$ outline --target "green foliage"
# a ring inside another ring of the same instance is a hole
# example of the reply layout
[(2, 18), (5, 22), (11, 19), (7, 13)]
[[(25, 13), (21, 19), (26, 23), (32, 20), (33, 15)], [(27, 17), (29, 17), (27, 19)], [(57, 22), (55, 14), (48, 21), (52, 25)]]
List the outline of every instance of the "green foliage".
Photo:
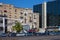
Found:
[(11, 26), (13, 27), (11, 28), (17, 32), (21, 32), (19, 31), (23, 30), (23, 25), (22, 27), (21, 23), (17, 22), (16, 21), (15, 26)]

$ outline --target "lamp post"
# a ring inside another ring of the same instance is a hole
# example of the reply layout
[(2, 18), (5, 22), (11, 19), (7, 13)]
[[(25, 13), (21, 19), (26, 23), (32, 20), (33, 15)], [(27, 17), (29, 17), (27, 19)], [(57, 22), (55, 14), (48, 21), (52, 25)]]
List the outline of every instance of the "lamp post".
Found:
[(34, 27), (33, 24), (33, 12), (32, 14), (32, 36), (33, 34)]
[(3, 33), (5, 33), (5, 18), (3, 16)]

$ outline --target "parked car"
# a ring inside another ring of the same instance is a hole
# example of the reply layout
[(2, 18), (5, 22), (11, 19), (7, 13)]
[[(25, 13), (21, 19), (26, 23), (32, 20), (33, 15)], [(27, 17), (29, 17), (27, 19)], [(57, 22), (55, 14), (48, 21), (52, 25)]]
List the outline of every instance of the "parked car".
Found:
[(9, 33), (8, 36), (11, 37), (15, 37), (16, 35), (16, 33)]
[(25, 33), (25, 36), (33, 36), (33, 33)]
[(1, 35), (0, 33), (0, 37), (7, 37), (9, 35), (6, 33), (2, 33)]
[(60, 32), (49, 32), (49, 35), (60, 35)]
[(55, 31), (57, 32), (53, 31), (47, 31), (46, 34), (51, 35), (60, 35), (60, 31)]
[(16, 36), (18, 37), (21, 36), (19, 37), (25, 36), (25, 33), (17, 33)]
[(46, 35), (46, 33), (43, 33), (37, 32), (33, 35), (38, 36)]

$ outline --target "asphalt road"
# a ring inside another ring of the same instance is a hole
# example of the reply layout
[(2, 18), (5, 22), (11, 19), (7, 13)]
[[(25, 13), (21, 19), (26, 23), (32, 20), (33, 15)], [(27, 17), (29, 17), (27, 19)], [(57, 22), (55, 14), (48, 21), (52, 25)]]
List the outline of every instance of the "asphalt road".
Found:
[(0, 37), (0, 40), (60, 40), (60, 35), (55, 35), (57, 36), (33, 36), (21, 37)]

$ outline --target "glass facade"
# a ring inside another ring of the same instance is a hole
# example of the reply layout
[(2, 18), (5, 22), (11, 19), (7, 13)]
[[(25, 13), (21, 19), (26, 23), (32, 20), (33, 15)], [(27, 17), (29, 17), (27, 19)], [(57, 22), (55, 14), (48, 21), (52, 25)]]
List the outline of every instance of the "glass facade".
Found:
[(42, 27), (42, 4), (37, 4), (39, 5), (34, 5), (33, 8), (33, 12), (40, 13), (39, 18), (39, 27), (43, 28)]
[[(47, 2), (47, 26), (60, 26), (60, 0), (57, 0), (53, 1)], [(42, 27), (42, 4), (37, 4), (39, 5), (34, 5), (33, 8), (33, 12), (37, 12), (40, 13), (40, 27)]]
[(60, 26), (60, 20), (59, 22), (60, 18), (60, 1), (59, 0), (55, 0), (57, 1), (47, 2), (47, 26)]

